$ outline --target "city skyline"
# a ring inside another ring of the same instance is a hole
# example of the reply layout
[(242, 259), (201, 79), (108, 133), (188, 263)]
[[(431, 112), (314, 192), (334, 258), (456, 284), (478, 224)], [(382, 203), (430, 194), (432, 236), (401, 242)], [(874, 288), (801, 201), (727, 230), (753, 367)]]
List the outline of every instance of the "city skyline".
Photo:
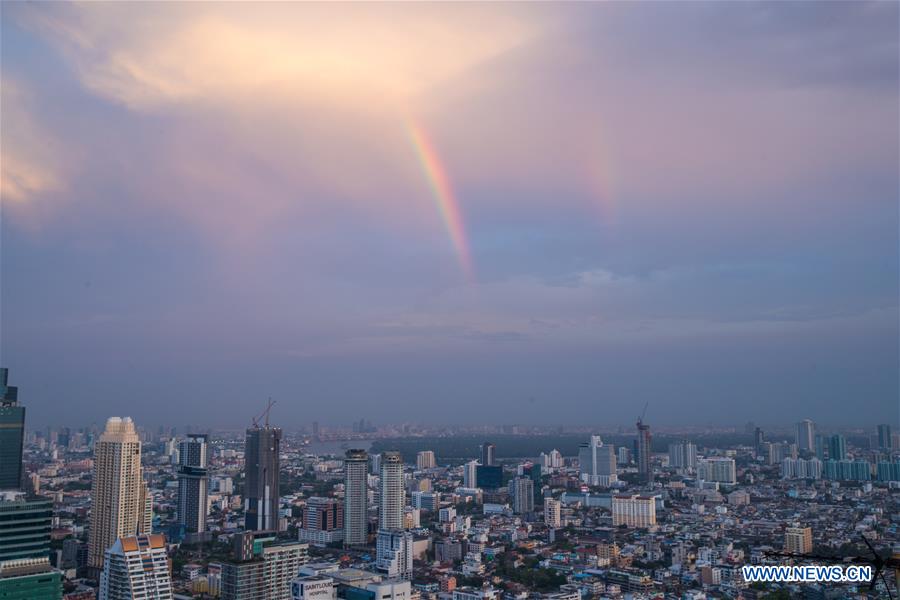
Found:
[(334, 421), (348, 414), (397, 415), (388, 421), (436, 422), (446, 418), (477, 422), (545, 423), (550, 406), (560, 422), (630, 423), (648, 401), (650, 424), (816, 421), (825, 424), (898, 422), (898, 328), (898, 9), (897, 3), (827, 3), (722, 3), (446, 4), (278, 4), (259, 12), (240, 4), (3, 3), (2, 12), (2, 317), (0, 362), (15, 373), (32, 426), (102, 420), (120, 412), (148, 424), (160, 413), (215, 426), (242, 426), (246, 406), (274, 397), (284, 426)]

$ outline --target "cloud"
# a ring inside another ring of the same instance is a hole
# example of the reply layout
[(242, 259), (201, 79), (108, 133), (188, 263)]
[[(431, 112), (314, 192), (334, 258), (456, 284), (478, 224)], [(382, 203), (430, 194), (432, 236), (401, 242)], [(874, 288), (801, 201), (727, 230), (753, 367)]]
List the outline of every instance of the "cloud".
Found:
[(29, 111), (30, 93), (20, 82), (4, 77), (0, 85), (0, 128), (2, 135), (0, 151), (0, 195), (4, 200), (12, 202), (25, 202), (48, 192), (59, 189), (62, 184), (58, 154), (58, 143), (33, 117)]
[(363, 111), (386, 107), (401, 111), (419, 93), (440, 82), (445, 81), (535, 37), (539, 26), (534, 18), (521, 18), (517, 13), (476, 5), (448, 11), (435, 6), (397, 8), (369, 5), (296, 6), (277, 5), (266, 11), (239, 5), (200, 6), (170, 5), (142, 9), (142, 20), (127, 19), (122, 6), (85, 3), (75, 8), (36, 10), (29, 19), (37, 28), (55, 35), (87, 86), (99, 94), (138, 110), (162, 109), (168, 106), (196, 102), (208, 105), (268, 104), (273, 93), (283, 101), (305, 97), (346, 104)]

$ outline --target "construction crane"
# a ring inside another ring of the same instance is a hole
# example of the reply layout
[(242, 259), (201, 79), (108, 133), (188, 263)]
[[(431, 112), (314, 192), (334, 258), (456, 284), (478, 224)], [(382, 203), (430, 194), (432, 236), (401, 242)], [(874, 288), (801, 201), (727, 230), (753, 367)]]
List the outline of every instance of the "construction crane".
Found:
[(256, 428), (260, 428), (260, 420), (265, 416), (265, 421), (264, 425), (267, 429), (269, 426), (269, 414), (272, 408), (276, 402), (269, 397), (266, 407), (262, 413), (252, 419), (253, 426)]
[(638, 417), (637, 422), (638, 427), (642, 426), (644, 417), (645, 417), (649, 402), (650, 401), (646, 402), (642, 412), (640, 416)]

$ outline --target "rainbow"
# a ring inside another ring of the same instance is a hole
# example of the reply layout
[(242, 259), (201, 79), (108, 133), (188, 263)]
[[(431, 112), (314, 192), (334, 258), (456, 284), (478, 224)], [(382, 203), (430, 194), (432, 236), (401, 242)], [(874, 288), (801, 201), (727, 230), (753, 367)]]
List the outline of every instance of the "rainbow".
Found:
[(423, 128), (414, 119), (407, 119), (407, 127), (409, 136), (425, 175), (431, 188), (434, 199), (467, 281), (474, 281), (474, 269), (469, 245), (459, 204), (454, 194), (447, 174), (438, 154)]

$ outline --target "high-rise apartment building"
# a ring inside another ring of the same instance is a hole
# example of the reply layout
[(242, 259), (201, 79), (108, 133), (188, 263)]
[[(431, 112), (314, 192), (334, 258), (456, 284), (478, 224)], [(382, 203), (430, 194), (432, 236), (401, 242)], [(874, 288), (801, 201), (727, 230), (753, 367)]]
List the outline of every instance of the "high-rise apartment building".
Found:
[(167, 600), (173, 598), (173, 593), (165, 541), (163, 535), (142, 535), (120, 538), (105, 553), (105, 564), (100, 580), (99, 600)]
[(430, 451), (422, 451), (418, 452), (417, 457), (417, 469), (420, 470), (430, 469), (436, 467), (436, 461), (434, 452), (429, 450)]
[(644, 423), (640, 418), (637, 423), (636, 457), (640, 479), (643, 483), (648, 483), (652, 482), (651, 446), (651, 433), (650, 426)]
[(796, 429), (796, 443), (799, 451), (802, 452), (811, 453), (815, 452), (815, 425), (813, 421), (807, 419), (797, 423)]
[(681, 472), (695, 472), (697, 464), (697, 452), (696, 445), (689, 441), (685, 440), (683, 441), (669, 445), (669, 466)]
[(182, 441), (179, 448), (178, 487), (178, 497), (177, 520), (179, 526), (187, 533), (201, 533), (206, 531), (206, 521), (208, 505), (208, 437), (204, 434), (192, 434)]
[(633, 528), (643, 528), (656, 525), (655, 499), (651, 496), (632, 494), (618, 494), (612, 496), (612, 512), (613, 526), (617, 527), (623, 525)]
[(344, 544), (348, 546), (363, 545), (367, 543), (368, 517), (368, 493), (367, 480), (369, 459), (365, 450), (357, 449), (351, 449), (346, 452), (344, 463)]
[(517, 514), (526, 514), (534, 511), (534, 481), (529, 477), (514, 477), (509, 484), (509, 493), (512, 500), (513, 512)]
[(130, 417), (112, 417), (107, 420), (104, 432), (95, 444), (91, 499), (92, 504), (88, 548), (88, 566), (95, 575), (103, 568), (105, 553), (118, 539), (133, 536), (143, 527), (146, 502), (141, 464), (141, 444), (133, 422)]
[(25, 407), (18, 404), (18, 387), (7, 385), (8, 379), (8, 368), (0, 368), (0, 491), (21, 489), (23, 475), (22, 458), (24, 438)]
[(609, 486), (617, 481), (617, 463), (614, 445), (602, 443), (601, 435), (591, 435), (589, 442), (581, 444), (579, 448), (580, 479), (589, 485)]
[(253, 531), (277, 531), (280, 526), (280, 449), (282, 430), (278, 428), (257, 424), (246, 430), (245, 457), (245, 529)]
[(495, 466), (495, 444), (488, 442), (484, 442), (481, 446), (481, 465), (486, 466)]
[(732, 485), (736, 484), (736, 471), (734, 459), (723, 457), (711, 457), (701, 461), (698, 466), (698, 477), (704, 481), (717, 482)]
[(796, 554), (807, 554), (812, 552), (813, 548), (812, 533), (811, 528), (807, 527), (788, 527), (785, 531), (785, 552)]
[(828, 458), (839, 461), (847, 459), (847, 446), (845, 436), (838, 434), (834, 434), (829, 439), (829, 447), (828, 445), (829, 453)]
[(557, 528), (561, 527), (561, 501), (554, 499), (548, 498), (544, 500), (544, 521), (547, 526), (551, 528)]
[(403, 528), (403, 510), (405, 506), (405, 489), (403, 483), (403, 465), (402, 458), (399, 452), (384, 452), (382, 456), (381, 474), (379, 486), (379, 500), (378, 523), (379, 529), (395, 530)]
[(477, 476), (479, 464), (475, 460), (467, 462), (463, 466), (463, 486), (467, 488), (478, 488), (478, 480)]
[(390, 578), (397, 578), (407, 580), (412, 579), (413, 565), (413, 547), (414, 539), (412, 533), (397, 529), (392, 530), (382, 529), (378, 532), (376, 548), (376, 568)]
[(878, 448), (889, 451), (893, 449), (893, 441), (891, 427), (889, 424), (879, 424), (877, 427)]

